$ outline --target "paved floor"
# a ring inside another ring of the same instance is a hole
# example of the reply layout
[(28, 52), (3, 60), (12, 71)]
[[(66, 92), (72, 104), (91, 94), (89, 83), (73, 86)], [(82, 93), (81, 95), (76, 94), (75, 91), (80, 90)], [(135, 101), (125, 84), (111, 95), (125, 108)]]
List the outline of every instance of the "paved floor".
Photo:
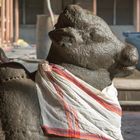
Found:
[(122, 122), (122, 132), (124, 139), (125, 140), (140, 140), (140, 112), (125, 112), (123, 113)]
[(14, 58), (20, 58), (18, 57), (26, 58), (33, 57), (31, 58), (36, 58), (36, 47), (13, 47), (11, 50), (10, 48), (8, 52), (8, 50), (6, 51), (5, 52), (7, 56), (11, 58), (11, 57)]

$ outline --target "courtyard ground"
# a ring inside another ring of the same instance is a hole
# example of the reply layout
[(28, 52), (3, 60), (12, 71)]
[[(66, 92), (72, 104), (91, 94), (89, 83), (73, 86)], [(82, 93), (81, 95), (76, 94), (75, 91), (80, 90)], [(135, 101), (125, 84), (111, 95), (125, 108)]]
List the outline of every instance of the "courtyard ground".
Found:
[(125, 112), (124, 110), (122, 120), (122, 132), (124, 139), (125, 140), (140, 140), (140, 112)]

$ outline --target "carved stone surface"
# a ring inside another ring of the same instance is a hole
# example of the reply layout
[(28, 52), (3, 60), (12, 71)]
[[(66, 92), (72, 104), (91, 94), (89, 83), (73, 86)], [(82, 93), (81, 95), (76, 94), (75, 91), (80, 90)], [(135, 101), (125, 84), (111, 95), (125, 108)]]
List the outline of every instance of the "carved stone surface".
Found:
[(111, 83), (111, 79), (115, 76), (120, 75), (126, 75), (130, 73), (128, 66), (132, 66), (136, 64), (138, 60), (138, 54), (136, 49), (132, 46), (127, 45), (122, 42), (114, 35), (109, 27), (104, 20), (97, 16), (95, 16), (90, 12), (85, 10), (78, 6), (74, 5), (70, 5), (62, 12), (55, 27), (57, 28), (49, 33), (50, 37), (53, 43), (49, 54), (48, 59), (51, 62), (61, 64), (66, 63), (65, 67), (66, 66), (70, 71), (78, 76), (92, 85), (96, 86), (97, 88), (102, 89)]
[[(94, 16), (91, 12), (84, 10), (80, 7), (75, 5), (70, 5), (62, 12), (56, 25), (56, 29), (50, 32), (50, 36), (53, 42), (48, 58), (49, 62), (57, 63), (64, 66), (74, 74), (86, 81), (90, 84), (101, 90), (110, 84), (112, 79), (115, 75), (125, 73), (129, 73), (128, 66), (132, 66), (136, 64), (138, 57), (136, 49), (123, 43), (117, 39), (108, 26), (100, 17)], [(34, 75), (27, 72), (22, 65), (15, 63), (8, 63), (0, 65), (0, 139), (13, 140), (46, 140), (46, 138), (43, 134), (40, 127), (40, 112), (37, 97), (34, 80)], [(50, 137), (48, 139), (54, 140), (65, 139), (69, 139), (67, 138)]]
[[(15, 63), (10, 63), (8, 64), (4, 64), (0, 66), (0, 114), (1, 128), (5, 136), (5, 140), (40, 140), (43, 135), (41, 137), (40, 118), (40, 113), (38, 101), (37, 97), (35, 84), (28, 73), (22, 66), (22, 65)], [(3, 138), (1, 137), (0, 137), (1, 140)]]

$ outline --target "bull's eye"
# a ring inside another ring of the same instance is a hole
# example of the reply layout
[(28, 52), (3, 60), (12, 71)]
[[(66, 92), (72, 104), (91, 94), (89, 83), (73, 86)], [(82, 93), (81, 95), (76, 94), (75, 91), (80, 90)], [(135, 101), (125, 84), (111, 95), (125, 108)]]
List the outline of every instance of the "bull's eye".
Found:
[(98, 32), (90, 32), (90, 37), (93, 42), (103, 42), (107, 41), (106, 37), (97, 33)]
[(102, 31), (96, 30), (95, 29), (91, 31), (89, 35), (90, 35), (90, 37), (93, 42), (98, 42), (96, 43), (100, 42), (98, 43), (103, 42), (108, 41), (108, 40), (105, 35), (104, 35)]

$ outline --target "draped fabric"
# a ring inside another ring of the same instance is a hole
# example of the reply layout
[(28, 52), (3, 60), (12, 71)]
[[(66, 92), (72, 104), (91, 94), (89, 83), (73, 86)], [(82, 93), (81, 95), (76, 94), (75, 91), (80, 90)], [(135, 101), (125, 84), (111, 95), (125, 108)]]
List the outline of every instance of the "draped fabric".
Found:
[(93, 87), (87, 83), (77, 77), (64, 68), (58, 65), (53, 64), (49, 64), (45, 62), (40, 64), (35, 79), (37, 90), (40, 107), (42, 120), (42, 128), (46, 136), (47, 135), (53, 135), (65, 137), (76, 138), (90, 140), (122, 140), (121, 129), (120, 131), (121, 125), (121, 116), (122, 112), (118, 100), (117, 95), (117, 91), (113, 84), (107, 87), (101, 91)]

